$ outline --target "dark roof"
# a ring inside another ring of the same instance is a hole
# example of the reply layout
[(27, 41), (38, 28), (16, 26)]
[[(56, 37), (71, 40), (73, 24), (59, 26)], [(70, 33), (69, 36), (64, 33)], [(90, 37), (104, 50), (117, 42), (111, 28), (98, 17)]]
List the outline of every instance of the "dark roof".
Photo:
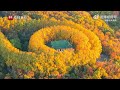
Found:
[(60, 40), (58, 41), (52, 41), (51, 43), (51, 47), (55, 49), (59, 49), (72, 48), (72, 45), (66, 40)]

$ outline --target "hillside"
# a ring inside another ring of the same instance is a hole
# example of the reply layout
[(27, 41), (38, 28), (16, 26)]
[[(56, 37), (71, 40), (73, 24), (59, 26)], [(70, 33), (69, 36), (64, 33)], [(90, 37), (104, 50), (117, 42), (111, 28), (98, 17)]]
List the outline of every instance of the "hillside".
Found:
[[(0, 78), (3, 79), (41, 79), (98, 79), (120, 79), (120, 39), (119, 20), (119, 16), (116, 22), (107, 22), (100, 18), (94, 19), (93, 16), (100, 13), (93, 11), (89, 12), (83, 11), (10, 11), (1, 11), (0, 14), (1, 15), (0, 20)], [(25, 18), (21, 18), (17, 19), (15, 18), (12, 20), (8, 20), (8, 15), (14, 15), (25, 16)], [(110, 14), (114, 12), (112, 12), (106, 12)], [(100, 12), (101, 16), (104, 14)], [(61, 51), (57, 49), (63, 49)]]

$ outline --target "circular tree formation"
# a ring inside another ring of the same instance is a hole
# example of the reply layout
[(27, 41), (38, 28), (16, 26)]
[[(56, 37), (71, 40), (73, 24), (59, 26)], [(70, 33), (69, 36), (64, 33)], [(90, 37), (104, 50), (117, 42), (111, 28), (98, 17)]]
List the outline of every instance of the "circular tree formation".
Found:
[[(54, 72), (53, 65), (55, 68), (56, 66), (56, 71), (63, 73), (66, 73), (68, 68), (80, 65), (84, 65), (88, 63), (95, 63), (97, 58), (99, 57), (102, 49), (100, 40), (99, 39), (94, 33), (88, 30), (82, 28), (78, 29), (73, 28), (69, 26), (67, 26), (61, 25), (63, 26), (57, 25), (59, 26), (53, 26), (44, 28), (39, 30), (32, 35), (29, 42), (29, 51), (33, 52), (37, 54), (39, 59), (39, 65), (37, 64), (40, 68), (41, 71), (46, 72), (42, 69), (45, 68), (49, 68), (48, 73), (53, 70)], [(53, 48), (48, 47), (46, 44), (48, 42), (53, 41), (55, 40), (68, 40), (70, 43), (74, 45), (74, 51), (69, 51), (71, 50), (67, 49), (62, 52), (60, 52), (56, 50)], [(51, 64), (52, 66), (50, 66)]]

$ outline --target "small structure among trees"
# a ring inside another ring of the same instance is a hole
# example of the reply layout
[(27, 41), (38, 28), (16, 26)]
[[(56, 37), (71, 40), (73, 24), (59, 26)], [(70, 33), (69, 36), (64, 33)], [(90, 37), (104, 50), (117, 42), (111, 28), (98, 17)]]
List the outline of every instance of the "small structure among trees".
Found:
[(50, 48), (51, 47), (57, 50), (58, 51), (63, 51), (67, 49), (68, 50), (74, 50), (72, 44), (71, 44), (66, 40), (60, 40), (56, 41), (52, 41), (50, 44)]

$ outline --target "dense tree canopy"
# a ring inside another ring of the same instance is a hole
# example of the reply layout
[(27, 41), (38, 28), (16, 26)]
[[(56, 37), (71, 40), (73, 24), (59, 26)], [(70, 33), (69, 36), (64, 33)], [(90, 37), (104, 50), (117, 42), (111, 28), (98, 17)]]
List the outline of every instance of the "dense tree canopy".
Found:
[[(114, 78), (120, 78), (120, 42), (119, 38), (120, 34), (119, 30), (114, 30), (103, 20), (101, 18), (95, 19), (87, 12), (83, 11), (28, 11), (19, 12), (21, 11), (13, 12), (0, 12), (4, 16), (0, 18), (0, 67), (3, 69), (0, 69), (0, 78), (85, 78), (89, 79)], [(57, 50), (46, 45), (46, 43), (53, 41), (57, 41), (58, 40), (66, 40), (70, 42), (73, 46), (73, 50), (66, 49), (61, 52)], [(27, 15), (27, 19), (18, 19), (8, 20), (8, 17), (4, 17), (11, 14), (9, 13), (14, 13), (14, 15)], [(107, 59), (101, 58), (101, 54), (107, 57)], [(89, 12), (95, 14), (100, 12)], [(100, 14), (104, 14), (102, 11)], [(112, 14), (109, 11), (108, 14)]]

